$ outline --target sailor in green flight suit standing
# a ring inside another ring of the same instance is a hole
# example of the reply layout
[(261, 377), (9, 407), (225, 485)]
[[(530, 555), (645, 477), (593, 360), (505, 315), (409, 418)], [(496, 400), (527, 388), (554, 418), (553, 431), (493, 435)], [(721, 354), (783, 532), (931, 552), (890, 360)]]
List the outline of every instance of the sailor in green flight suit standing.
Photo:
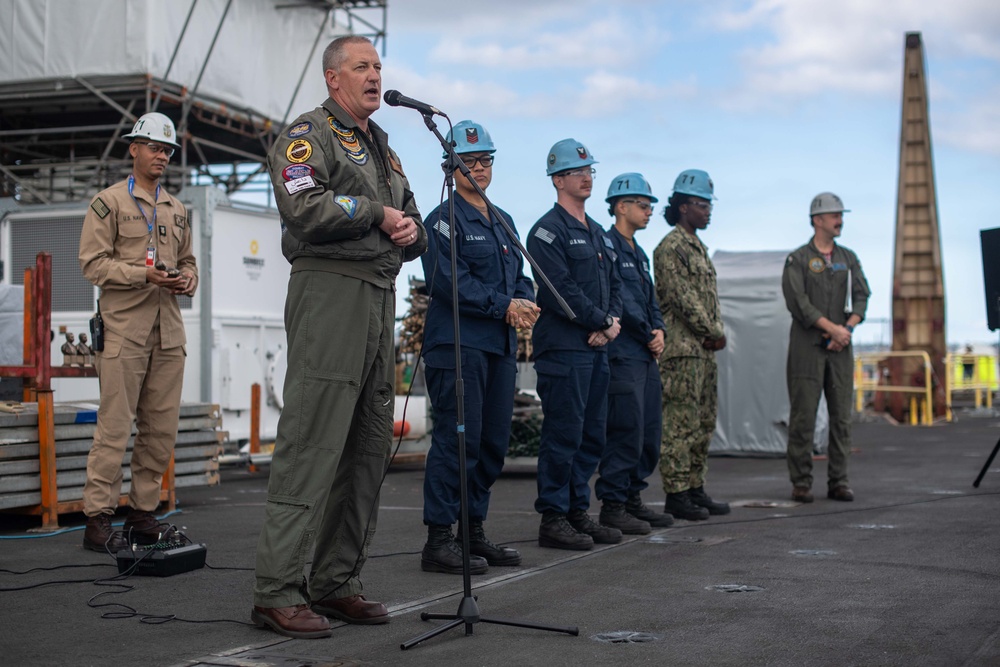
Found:
[(841, 235), (844, 209), (842, 200), (834, 193), (824, 192), (812, 199), (810, 213), (814, 234), (811, 240), (788, 256), (783, 272), (782, 287), (787, 307), (792, 316), (786, 372), (790, 409), (787, 461), (793, 489), (792, 498), (800, 502), (812, 502), (812, 449), (817, 409), (821, 394), (825, 394), (829, 410), (830, 431), (828, 453), (828, 498), (841, 501), (852, 501), (854, 496), (848, 484), (847, 463), (851, 445), (851, 403), (853, 391), (853, 349), (851, 341), (854, 328), (864, 319), (870, 291), (860, 263), (854, 252), (836, 243), (835, 239)]

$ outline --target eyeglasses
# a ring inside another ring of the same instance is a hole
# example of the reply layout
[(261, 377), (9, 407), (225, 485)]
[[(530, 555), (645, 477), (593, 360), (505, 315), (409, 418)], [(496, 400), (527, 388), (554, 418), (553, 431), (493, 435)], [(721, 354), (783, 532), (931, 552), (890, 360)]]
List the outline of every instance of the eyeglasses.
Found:
[(689, 201), (687, 203), (697, 207), (704, 211), (709, 212), (713, 210), (713, 205), (711, 202), (699, 201)]
[(622, 202), (635, 204), (640, 210), (644, 211), (648, 211), (653, 208), (651, 202), (642, 201), (631, 199), (623, 199)]
[(153, 142), (135, 142), (145, 146), (155, 155), (162, 152), (167, 158), (171, 158), (175, 151), (176, 150), (172, 147)]
[(469, 156), (462, 156), (461, 159), (464, 164), (470, 169), (474, 168), (477, 162), (481, 164), (485, 168), (491, 167), (494, 161), (494, 157), (491, 155), (484, 155), (479, 157)]
[(584, 168), (567, 171), (565, 171), (555, 175), (565, 177), (586, 176), (592, 176), (596, 174), (596, 168), (591, 167), (589, 168)]

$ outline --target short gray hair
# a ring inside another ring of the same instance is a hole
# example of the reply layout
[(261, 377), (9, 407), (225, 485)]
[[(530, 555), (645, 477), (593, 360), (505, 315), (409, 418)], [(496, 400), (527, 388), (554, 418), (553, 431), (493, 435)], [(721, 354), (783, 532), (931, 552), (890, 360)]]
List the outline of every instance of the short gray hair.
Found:
[(348, 44), (357, 44), (361, 43), (372, 45), (372, 41), (365, 37), (357, 35), (344, 35), (333, 40), (326, 48), (323, 53), (322, 64), (324, 72), (328, 70), (338, 70), (343, 63), (346, 57), (345, 48)]

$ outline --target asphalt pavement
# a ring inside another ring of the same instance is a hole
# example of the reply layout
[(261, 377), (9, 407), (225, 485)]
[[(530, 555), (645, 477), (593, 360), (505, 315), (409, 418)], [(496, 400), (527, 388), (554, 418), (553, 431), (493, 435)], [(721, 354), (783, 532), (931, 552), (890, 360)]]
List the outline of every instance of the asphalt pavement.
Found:
[[(421, 572), (418, 558), (426, 533), (421, 521), (423, 470), (392, 467), (384, 483), (377, 531), (363, 576), (366, 597), (387, 603), (392, 621), (379, 627), (336, 624), (332, 638), (293, 641), (249, 624), (255, 549), (266, 497), (266, 471), (227, 470), (219, 487), (178, 489), (179, 511), (168, 518), (196, 542), (206, 543), (208, 567), (166, 578), (133, 576), (118, 582), (113, 560), (82, 549), (82, 515), (62, 517), (63, 532), (48, 537), (28, 532), (39, 519), (0, 514), (0, 663), (7, 665), (279, 666), (364, 665), (741, 665), (1000, 666), (1000, 458), (988, 470), (979, 490), (971, 485), (1000, 436), (1000, 418), (980, 417), (932, 427), (894, 426), (879, 420), (855, 425), (850, 481), (857, 498), (852, 504), (827, 500), (822, 482), (815, 487), (816, 503), (793, 504), (783, 458), (711, 457), (707, 492), (733, 504), (733, 513), (702, 522), (682, 523), (584, 553), (538, 548), (534, 475), (506, 474), (495, 484), (486, 532), (495, 541), (519, 548), (524, 557), (520, 567), (495, 567), (471, 580), (481, 618), (578, 628), (578, 635), (482, 622), (456, 627), (404, 651), (399, 646), (443, 623), (421, 620), (421, 612), (455, 614), (464, 596), (462, 576)], [(661, 510), (664, 493), (653, 477), (643, 500)], [(825, 478), (825, 461), (818, 460), (816, 479)]]

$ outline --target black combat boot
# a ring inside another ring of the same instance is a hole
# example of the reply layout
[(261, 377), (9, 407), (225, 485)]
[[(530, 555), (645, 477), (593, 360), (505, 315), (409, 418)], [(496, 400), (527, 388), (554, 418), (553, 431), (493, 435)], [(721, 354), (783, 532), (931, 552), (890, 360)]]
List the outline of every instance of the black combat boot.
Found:
[(644, 535), (651, 533), (651, 527), (648, 522), (641, 520), (626, 512), (624, 503), (608, 501), (604, 501), (599, 517), (599, 525), (619, 530), (622, 534), (639, 535)]
[(569, 524), (577, 531), (588, 535), (593, 539), (594, 543), (605, 544), (616, 544), (620, 542), (622, 538), (622, 533), (619, 529), (603, 526), (593, 521), (585, 510), (571, 510), (567, 517)]
[(710, 515), (725, 515), (730, 513), (731, 509), (728, 503), (714, 501), (707, 495), (703, 487), (693, 488), (689, 490), (688, 494), (694, 504), (708, 510)]
[[(481, 557), (491, 566), (515, 566), (521, 564), (521, 554), (515, 549), (496, 545), (486, 537), (482, 520), (471, 519), (469, 528), (470, 554)], [(461, 524), (459, 524), (459, 537), (461, 534)]]
[(637, 494), (629, 496), (625, 505), (625, 511), (637, 518), (650, 524), (651, 528), (664, 528), (672, 526), (674, 522), (673, 515), (666, 513), (658, 513), (643, 504), (641, 497)]
[[(423, 548), (421, 558), (421, 570), (428, 572), (436, 572), (452, 574), (463, 574), (463, 553), (460, 545), (456, 543), (451, 532), (451, 527), (446, 525), (428, 525), (428, 540)], [(482, 574), (487, 572), (488, 565), (486, 560), (470, 553), (470, 574)]]
[(707, 509), (694, 504), (687, 491), (677, 493), (668, 493), (666, 497), (664, 508), (664, 512), (672, 515), (677, 518), (691, 521), (706, 520), (710, 517)]
[(84, 548), (97, 552), (114, 554), (123, 549), (127, 549), (129, 545), (119, 532), (114, 530), (111, 524), (111, 515), (102, 513), (87, 519), (83, 542)]
[(567, 521), (567, 516), (560, 513), (548, 512), (543, 515), (540, 526), (538, 542), (540, 547), (544, 547), (571, 550), (591, 550), (594, 545), (594, 541), (590, 535), (579, 532)]

